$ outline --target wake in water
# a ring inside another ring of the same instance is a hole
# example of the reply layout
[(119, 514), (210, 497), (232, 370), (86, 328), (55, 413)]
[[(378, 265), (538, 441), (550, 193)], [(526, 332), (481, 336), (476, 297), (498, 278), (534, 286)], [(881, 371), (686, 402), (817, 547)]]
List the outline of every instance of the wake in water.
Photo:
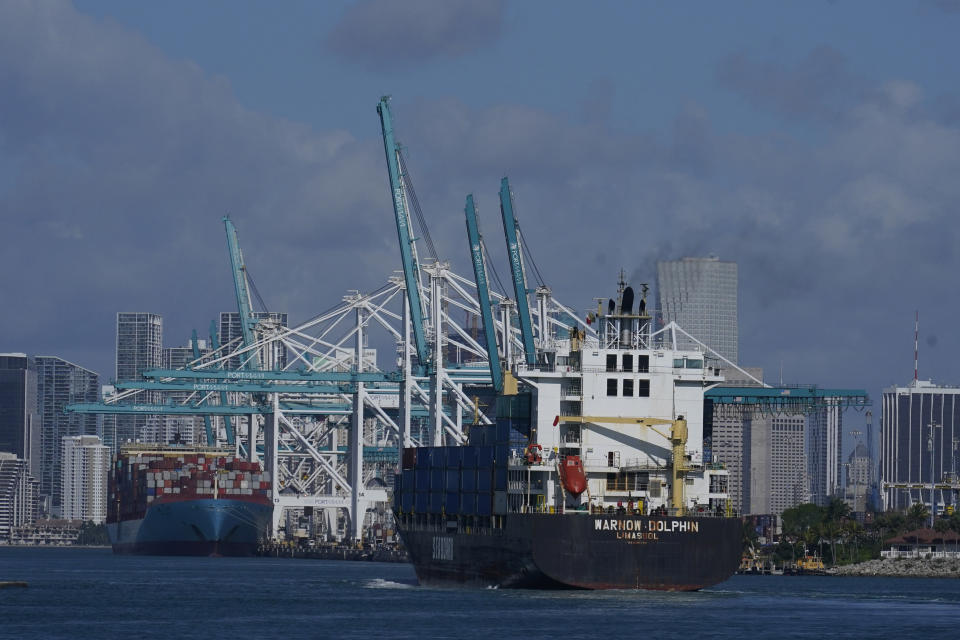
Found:
[(363, 587), (371, 589), (410, 589), (415, 587), (415, 584), (394, 581), (381, 578), (377, 578), (364, 582)]

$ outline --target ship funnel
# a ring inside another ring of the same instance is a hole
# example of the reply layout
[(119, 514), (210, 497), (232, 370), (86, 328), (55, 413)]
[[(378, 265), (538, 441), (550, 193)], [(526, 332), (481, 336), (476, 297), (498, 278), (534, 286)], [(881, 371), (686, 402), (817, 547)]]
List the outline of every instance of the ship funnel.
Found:
[(632, 315), (634, 299), (634, 292), (632, 287), (627, 286), (623, 292), (622, 297), (621, 313), (625, 315)]

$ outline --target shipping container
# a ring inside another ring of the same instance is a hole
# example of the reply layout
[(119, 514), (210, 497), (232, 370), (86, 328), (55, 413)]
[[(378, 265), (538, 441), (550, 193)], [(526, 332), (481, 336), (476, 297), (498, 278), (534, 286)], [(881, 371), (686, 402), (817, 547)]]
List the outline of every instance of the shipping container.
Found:
[(466, 515), (472, 515), (476, 513), (477, 497), (476, 493), (467, 493), (465, 492), (460, 494), (460, 499), (461, 503), (460, 508), (460, 513)]
[(492, 477), (493, 471), (490, 469), (479, 469), (477, 479), (477, 489), (478, 493), (489, 493), (492, 489)]
[(493, 505), (492, 507), (494, 515), (503, 515), (507, 513), (507, 491), (494, 491), (493, 498)]
[(429, 510), (429, 498), (430, 494), (425, 492), (417, 492), (415, 495), (414, 506), (414, 510), (419, 513), (427, 513)]
[(462, 447), (457, 446), (446, 447), (446, 460), (445, 467), (448, 469), (456, 469), (461, 466), (462, 458)]
[(445, 494), (445, 512), (449, 514), (455, 514), (459, 512), (460, 506), (460, 493), (455, 491), (447, 491)]
[(429, 491), (431, 469), (427, 468), (418, 468), (416, 471), (416, 489), (417, 493)]
[(496, 491), (506, 491), (508, 487), (508, 472), (506, 467), (497, 465), (494, 469), (493, 488)]
[(487, 493), (478, 493), (477, 500), (477, 505), (476, 514), (483, 516), (487, 516), (492, 515), (492, 511), (491, 494)]
[(448, 468), (445, 473), (445, 479), (444, 488), (449, 491), (457, 491), (460, 487), (460, 469), (456, 468)]
[(461, 471), (460, 480), (460, 486), (462, 491), (467, 492), (474, 492), (477, 488), (477, 471), (473, 469), (465, 469)]
[(477, 448), (477, 467), (480, 469), (489, 469), (492, 467), (494, 458), (494, 446), (490, 445), (487, 445)]
[(477, 453), (478, 447), (472, 446), (464, 446), (462, 449), (462, 468), (467, 469), (475, 469), (477, 465)]
[(435, 491), (430, 493), (430, 512), (436, 514), (442, 513), (444, 508), (444, 493), (440, 491)]

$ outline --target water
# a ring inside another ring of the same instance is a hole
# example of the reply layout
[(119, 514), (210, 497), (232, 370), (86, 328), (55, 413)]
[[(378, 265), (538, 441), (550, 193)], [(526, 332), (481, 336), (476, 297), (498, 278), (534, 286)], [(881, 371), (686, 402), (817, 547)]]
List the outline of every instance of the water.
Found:
[(0, 547), (0, 580), (26, 580), (30, 588), (0, 590), (0, 638), (100, 638), (104, 639), (175, 638), (385, 638), (592, 637), (616, 640), (623, 638), (910, 638), (938, 631), (952, 638), (960, 621), (960, 580), (758, 576), (736, 576), (725, 583), (698, 593), (541, 591), (435, 589), (418, 587), (410, 565), (268, 558), (182, 558), (115, 556), (105, 549), (24, 549)]

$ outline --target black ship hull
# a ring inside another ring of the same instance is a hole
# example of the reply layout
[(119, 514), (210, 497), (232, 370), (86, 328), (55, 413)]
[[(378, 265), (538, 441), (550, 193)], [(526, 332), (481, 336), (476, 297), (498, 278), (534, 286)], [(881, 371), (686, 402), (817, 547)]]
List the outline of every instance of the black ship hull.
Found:
[(398, 517), (398, 526), (421, 584), (517, 588), (646, 589), (678, 591), (697, 590), (722, 582), (735, 573), (740, 563), (742, 526), (738, 518), (684, 517), (601, 514), (511, 514), (494, 518), (494, 528), (468, 528), (454, 521), (432, 524), (429, 517), (408, 514)]

